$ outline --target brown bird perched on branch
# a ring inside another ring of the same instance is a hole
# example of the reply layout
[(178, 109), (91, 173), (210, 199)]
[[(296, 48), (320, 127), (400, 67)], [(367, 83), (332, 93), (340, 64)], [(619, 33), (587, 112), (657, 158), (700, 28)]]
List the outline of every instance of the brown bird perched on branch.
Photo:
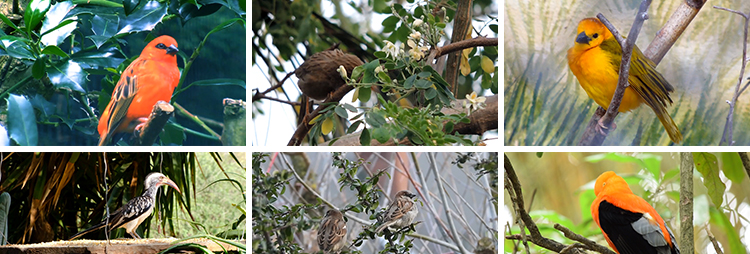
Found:
[(320, 228), (317, 234), (317, 240), (320, 250), (326, 253), (339, 252), (346, 244), (346, 232), (347, 234), (346, 222), (344, 221), (342, 213), (335, 209), (332, 209), (327, 211), (325, 216), (321, 223)]
[(397, 193), (385, 212), (379, 220), (382, 224), (374, 231), (377, 233), (381, 232), (383, 229), (388, 228), (396, 230), (409, 226), (415, 218), (418, 213), (417, 207), (415, 204), (415, 200), (416, 195), (406, 190), (402, 190)]
[(325, 100), (330, 94), (340, 87), (346, 83), (337, 70), (342, 65), (346, 70), (347, 76), (351, 76), (352, 70), (357, 66), (365, 64), (356, 56), (351, 54), (345, 53), (337, 48), (339, 44), (335, 44), (330, 48), (324, 51), (316, 53), (311, 56), (301, 65), (295, 70), (295, 74), (299, 80), (298, 85), (303, 94), (315, 100)]

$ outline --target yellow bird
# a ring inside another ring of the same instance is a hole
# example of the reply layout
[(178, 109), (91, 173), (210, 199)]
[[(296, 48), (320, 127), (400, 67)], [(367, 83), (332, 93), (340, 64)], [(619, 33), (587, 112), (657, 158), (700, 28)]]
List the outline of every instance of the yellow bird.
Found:
[[(567, 53), (569, 67), (589, 97), (602, 107), (607, 109), (613, 97), (618, 81), (618, 75), (622, 54), (622, 49), (620, 45), (607, 28), (597, 18), (587, 18), (580, 21), (577, 30), (577, 35), (574, 46), (569, 49)], [(675, 90), (662, 75), (655, 70), (655, 64), (642, 53), (638, 47), (634, 45), (630, 66), (628, 81), (629, 85), (626, 89), (618, 112), (627, 112), (636, 108), (644, 102), (653, 109), (659, 119), (674, 143), (680, 143), (683, 137), (678, 128), (666, 109), (667, 105), (672, 105), (672, 100), (668, 95)]]

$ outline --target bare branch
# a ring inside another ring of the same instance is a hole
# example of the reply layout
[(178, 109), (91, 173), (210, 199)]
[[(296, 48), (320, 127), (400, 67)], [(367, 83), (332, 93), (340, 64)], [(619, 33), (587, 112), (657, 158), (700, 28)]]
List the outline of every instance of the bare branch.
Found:
[(145, 145), (152, 145), (165, 126), (170, 117), (174, 114), (174, 107), (168, 103), (164, 101), (160, 101), (155, 104), (151, 114), (150, 115), (142, 130), (137, 137), (135, 141), (134, 145), (140, 146)]
[(723, 132), (719, 145), (734, 145), (733, 134), (733, 116), (736, 104), (739, 97), (744, 91), (747, 87), (746, 85), (741, 91), (740, 88), (743, 79), (746, 66), (747, 61), (745, 61), (747, 54), (747, 48), (748, 28), (750, 24), (750, 13), (746, 14), (739, 11), (729, 9), (724, 7), (712, 6), (716, 9), (722, 10), (737, 14), (745, 19), (744, 33), (742, 58), (743, 60), (741, 66), (740, 74), (738, 78), (738, 82), (735, 88), (735, 94), (731, 100), (732, 101), (727, 101), (729, 105), (729, 111), (726, 120), (725, 126)]

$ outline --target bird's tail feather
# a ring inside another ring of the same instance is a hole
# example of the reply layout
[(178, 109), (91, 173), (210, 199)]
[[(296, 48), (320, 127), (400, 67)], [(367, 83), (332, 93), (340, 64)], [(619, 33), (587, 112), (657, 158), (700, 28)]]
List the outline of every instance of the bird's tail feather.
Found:
[(87, 233), (100, 229), (106, 225), (106, 222), (103, 221), (98, 224), (87, 229), (79, 232), (72, 236), (68, 241), (73, 240)]

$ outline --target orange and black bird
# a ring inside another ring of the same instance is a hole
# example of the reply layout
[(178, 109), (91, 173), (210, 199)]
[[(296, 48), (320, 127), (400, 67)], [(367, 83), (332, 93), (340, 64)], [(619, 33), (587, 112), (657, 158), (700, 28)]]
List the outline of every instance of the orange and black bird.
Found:
[(673, 234), (660, 215), (642, 198), (633, 193), (624, 179), (613, 172), (609, 171), (602, 174), (597, 178), (595, 188), (596, 198), (591, 207), (592, 217), (602, 231), (605, 238), (612, 249), (619, 254), (676, 254), (680, 253)]
[(140, 56), (131, 63), (123, 72), (114, 90), (109, 103), (103, 112), (98, 124), (98, 131), (100, 135), (99, 146), (109, 144), (115, 134), (129, 132), (142, 128), (158, 101), (170, 102), (174, 89), (179, 85), (180, 73), (176, 59), (178, 48), (175, 39), (167, 35), (163, 35), (151, 41), (143, 50)]

